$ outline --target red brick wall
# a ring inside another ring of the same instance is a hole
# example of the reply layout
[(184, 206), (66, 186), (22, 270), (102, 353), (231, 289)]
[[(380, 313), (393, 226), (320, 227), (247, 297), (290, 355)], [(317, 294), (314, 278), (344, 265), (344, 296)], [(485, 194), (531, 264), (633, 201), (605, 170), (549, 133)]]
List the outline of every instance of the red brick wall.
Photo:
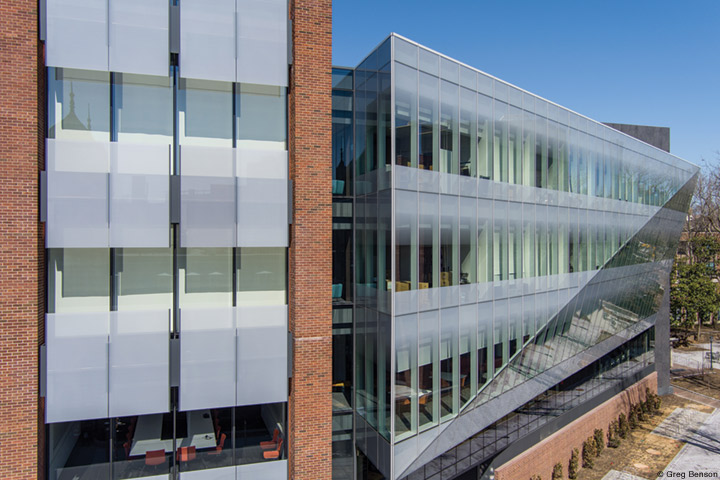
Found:
[(565, 477), (567, 476), (568, 464), (573, 448), (577, 448), (582, 452), (582, 444), (584, 440), (593, 435), (595, 429), (601, 428), (606, 435), (610, 421), (616, 420), (621, 411), (628, 415), (630, 403), (636, 403), (645, 399), (645, 390), (648, 386), (653, 392), (657, 392), (657, 373), (655, 372), (581, 417), (495, 470), (495, 480), (529, 480), (533, 474), (538, 474), (544, 479), (552, 479), (552, 468), (558, 462), (562, 463)]
[(290, 0), (290, 15), (293, 22), (293, 57), (289, 95), (289, 129), (290, 175), (294, 183), (294, 209), (289, 256), (289, 294), (290, 328), (295, 338), (293, 374), (289, 407), (290, 438), (289, 447), (290, 478), (296, 480), (322, 480), (331, 478), (331, 459), (332, 412), (331, 405), (332, 355), (331, 266), (332, 261), (331, 202), (331, 80), (332, 0)]
[(44, 165), (44, 75), (42, 52), (38, 36), (37, 0), (0, 1), (0, 307), (0, 404), (3, 410), (0, 425), (0, 478), (7, 480), (44, 478), (43, 461), (44, 429), (38, 393), (38, 348), (44, 338), (44, 243), (42, 226), (38, 220), (38, 185), (39, 171)]

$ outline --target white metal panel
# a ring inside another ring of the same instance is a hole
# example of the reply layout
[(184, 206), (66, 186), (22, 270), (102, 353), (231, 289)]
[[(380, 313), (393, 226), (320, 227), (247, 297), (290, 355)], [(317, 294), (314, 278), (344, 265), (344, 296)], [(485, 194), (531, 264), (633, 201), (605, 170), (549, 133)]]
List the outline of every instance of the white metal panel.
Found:
[(236, 226), (235, 197), (236, 182), (234, 171), (234, 153), (233, 148), (189, 146), (181, 146), (181, 206), (180, 245), (184, 247), (235, 247)]
[(288, 86), (288, 56), (287, 37), (288, 11), (287, 0), (237, 0), (237, 82), (271, 85)]
[(236, 404), (236, 383), (235, 312), (233, 308), (218, 308), (216, 309), (182, 309), (180, 321), (180, 409), (185, 411), (209, 408), (233, 406)]
[(278, 461), (274, 461), (251, 464), (241, 465), (237, 467), (237, 480), (255, 480), (259, 479), (268, 480), (287, 480), (288, 476), (288, 467), (287, 460), (280, 460)]
[[(236, 480), (236, 466), (229, 466), (231, 467), (212, 468), (208, 468), (200, 470), (180, 472), (178, 477), (182, 480)], [(263, 477), (255, 477), (258, 478), (265, 478)]]
[(109, 142), (72, 141), (47, 139), (47, 178), (48, 184), (47, 201), (46, 248), (108, 247), (108, 182)]
[(51, 423), (108, 417), (108, 335), (109, 313), (84, 313), (46, 314), (47, 373), (46, 412), (46, 422)]
[(238, 201), (237, 212), (237, 247), (288, 247), (288, 168), (287, 151), (273, 150), (251, 150), (237, 149), (237, 197)]
[(114, 417), (149, 414), (169, 411), (169, 311), (164, 310), (156, 311), (116, 311), (110, 313), (109, 384), (109, 416)]
[(109, 66), (111, 71), (152, 75), (169, 76), (169, 0), (114, 0), (110, 2), (109, 49)]
[(169, 247), (170, 227), (169, 211), (170, 207), (169, 177), (170, 145), (141, 145), (118, 143), (111, 143), (110, 205), (109, 222), (110, 247), (127, 247), (164, 248)]
[(227, 81), (235, 81), (236, 69), (235, 6), (235, 0), (183, 0), (180, 4), (180, 20), (181, 26), (180, 37), (180, 76), (187, 78), (192, 78)]
[(237, 307), (237, 405), (249, 405), (287, 401), (287, 305), (277, 306), (247, 306)]
[(46, 65), (50, 66), (75, 68), (93, 70), (108, 71), (108, 0), (47, 0), (47, 18)]

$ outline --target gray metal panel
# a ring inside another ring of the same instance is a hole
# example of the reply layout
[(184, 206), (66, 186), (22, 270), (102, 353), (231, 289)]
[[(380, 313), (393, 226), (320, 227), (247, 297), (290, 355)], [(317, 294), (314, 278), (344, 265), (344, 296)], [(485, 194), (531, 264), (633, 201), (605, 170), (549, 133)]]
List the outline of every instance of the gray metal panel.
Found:
[(39, 222), (47, 222), (47, 171), (40, 171), (40, 187), (39, 192), (40, 196), (39, 203)]
[(288, 82), (287, 40), (288, 12), (287, 0), (237, 0), (237, 82), (283, 86), (287, 86)]
[(42, 344), (39, 349), (39, 397), (46, 397), (47, 387), (47, 344)]
[(152, 75), (165, 76), (169, 75), (169, 0), (114, 0), (110, 2), (109, 49), (109, 67), (111, 71)]
[(47, 36), (47, 0), (39, 0), (39, 39), (45, 43)]
[(180, 73), (181, 77), (226, 81), (236, 81), (236, 37), (235, 14), (235, 0), (183, 0), (180, 4), (181, 13), (180, 18)]
[(176, 54), (180, 53), (180, 7), (177, 5), (170, 5), (170, 19), (169, 42), (169, 47), (170, 53)]
[(169, 365), (170, 387), (179, 387), (180, 383), (180, 338), (170, 338), (169, 349)]
[(170, 175), (170, 223), (176, 224), (180, 223), (181, 217), (181, 177), (178, 175)]
[(46, 65), (51, 66), (75, 68), (93, 70), (108, 71), (108, 0), (47, 0), (47, 16)]

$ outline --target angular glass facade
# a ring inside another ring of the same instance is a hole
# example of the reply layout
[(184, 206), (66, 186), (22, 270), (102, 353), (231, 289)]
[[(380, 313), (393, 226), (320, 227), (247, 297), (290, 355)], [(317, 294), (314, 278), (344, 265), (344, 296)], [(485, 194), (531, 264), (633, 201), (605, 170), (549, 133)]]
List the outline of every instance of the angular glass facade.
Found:
[(546, 376), (571, 375), (580, 368), (571, 366), (581, 353), (601, 358), (624, 340), (651, 328), (668, 283), (668, 274), (694, 185), (697, 167), (621, 133), (393, 34), (355, 69), (355, 276), (356, 280), (355, 325), (356, 430), (358, 448), (389, 478), (401, 478), (471, 436), (466, 423), (507, 414), (497, 402), (511, 394), (522, 404), (548, 388)]

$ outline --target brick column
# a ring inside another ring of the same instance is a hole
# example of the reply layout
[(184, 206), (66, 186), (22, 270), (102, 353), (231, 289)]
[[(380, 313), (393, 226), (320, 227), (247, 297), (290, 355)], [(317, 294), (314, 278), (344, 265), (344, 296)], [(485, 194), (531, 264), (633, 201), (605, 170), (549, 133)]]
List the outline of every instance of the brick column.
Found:
[(292, 381), (289, 408), (289, 462), (290, 478), (294, 480), (330, 480), (332, 476), (332, 418), (331, 397), (332, 357), (331, 264), (332, 260), (331, 85), (332, 0), (290, 0), (290, 16), (292, 20), (293, 64), (291, 68), (289, 98), (289, 131), (290, 177), (294, 182), (293, 219), (289, 257), (289, 296), (290, 328), (294, 336)]
[(43, 228), (38, 219), (38, 185), (39, 171), (44, 165), (44, 74), (42, 50), (38, 37), (37, 0), (14, 0), (0, 3), (0, 149), (0, 315), (0, 403), (3, 417), (0, 423), (0, 477), (4, 480), (22, 480), (44, 478), (44, 428), (38, 393), (38, 349), (44, 338), (44, 247)]

